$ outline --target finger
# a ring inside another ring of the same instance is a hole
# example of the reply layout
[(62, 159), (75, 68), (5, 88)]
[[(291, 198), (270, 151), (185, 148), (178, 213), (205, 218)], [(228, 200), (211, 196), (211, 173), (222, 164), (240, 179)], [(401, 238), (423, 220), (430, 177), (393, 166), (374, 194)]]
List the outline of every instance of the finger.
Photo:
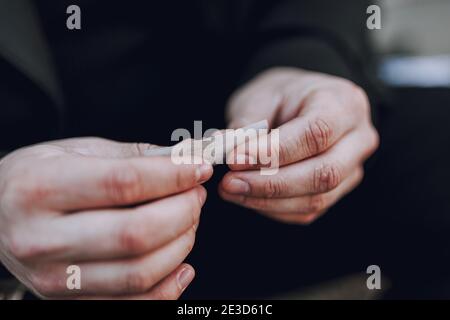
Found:
[(316, 217), (334, 204), (346, 194), (355, 188), (361, 181), (363, 176), (363, 172), (362, 168), (358, 168), (337, 188), (329, 192), (325, 193), (292, 198), (280, 199), (257, 198), (241, 196), (231, 195), (225, 193), (221, 193), (222, 197), (226, 200), (261, 212), (269, 216), (279, 219), (291, 219), (295, 221), (308, 221), (308, 218)]
[(86, 300), (177, 300), (185, 290), (195, 277), (195, 272), (191, 265), (183, 264), (155, 286), (145, 293), (136, 295), (114, 296), (88, 296), (80, 297), (77, 299)]
[(206, 198), (206, 190), (199, 185), (195, 189), (134, 208), (128, 209), (104, 210), (83, 212), (49, 219), (38, 225), (30, 223), (25, 229), (14, 231), (21, 236), (16, 242), (15, 255), (24, 262), (42, 261), (82, 261), (110, 259), (140, 255), (154, 250), (171, 241), (195, 226), (199, 221), (200, 212)]
[(267, 120), (270, 126), (274, 125), (275, 118), (282, 101), (282, 96), (277, 87), (270, 83), (256, 81), (251, 83), (239, 91), (231, 98), (228, 106), (226, 115), (228, 123), (228, 128), (237, 129), (262, 120)]
[(137, 299), (152, 300), (175, 300), (179, 298), (195, 277), (195, 271), (190, 265), (186, 264), (182, 264), (178, 269), (155, 286), (147, 293), (141, 296), (136, 297)]
[[(360, 124), (356, 119), (358, 114), (350, 114), (342, 116), (343, 108), (338, 100), (318, 98), (312, 98), (308, 100), (308, 107), (304, 107), (300, 115), (278, 127), (278, 131), (271, 132), (267, 139), (258, 139), (256, 148), (240, 148), (237, 152), (236, 157), (243, 158), (246, 156), (255, 159), (259, 162), (261, 157), (261, 152), (266, 150), (268, 142), (279, 144), (273, 147), (277, 154), (277, 160), (280, 166), (284, 166), (319, 154), (327, 150), (346, 134)], [(235, 165), (231, 163), (230, 168), (233, 170), (246, 170), (252, 168), (259, 167), (251, 164), (246, 165), (240, 164)], [(251, 141), (247, 143), (250, 145), (255, 141)], [(245, 154), (239, 155), (245, 149)]]
[(130, 205), (159, 198), (187, 190), (209, 179), (212, 174), (212, 167), (208, 164), (197, 165), (173, 164), (168, 157), (137, 158), (119, 159), (106, 159), (75, 156), (69, 156), (50, 160), (39, 166), (35, 179), (24, 186), (22, 198), (26, 205), (35, 208), (47, 208), (58, 211), (71, 211), (103, 207)]
[(372, 130), (363, 128), (347, 135), (328, 150), (320, 155), (279, 168), (278, 173), (274, 175), (261, 175), (259, 171), (232, 171), (227, 173), (224, 177), (220, 185), (223, 191), (232, 194), (244, 195), (250, 197), (281, 198), (285, 198), (301, 196), (311, 194), (323, 193), (334, 189), (362, 163), (376, 146), (377, 142), (377, 136)]
[(145, 255), (130, 259), (123, 259), (97, 262), (81, 263), (75, 264), (79, 267), (80, 273), (80, 288), (75, 290), (68, 289), (67, 282), (66, 266), (60, 265), (53, 270), (43, 269), (36, 272), (37, 275), (34, 280), (34, 286), (37, 292), (42, 296), (48, 298), (71, 296), (89, 296), (93, 295), (98, 296), (107, 295), (117, 296), (143, 294), (147, 292), (174, 271), (184, 260), (192, 249), (195, 241), (195, 232), (192, 228), (177, 239), (162, 247), (152, 252)]
[[(311, 224), (319, 218), (331, 208), (335, 204), (342, 199), (345, 195), (349, 193), (358, 186), (363, 178), (363, 172), (361, 168), (361, 173), (355, 171), (355, 176), (351, 176), (347, 179), (349, 184), (348, 189), (349, 190), (345, 190), (338, 194), (337, 190), (332, 191), (335, 195), (323, 200), (323, 204), (325, 208), (321, 210), (314, 211), (304, 214), (297, 212), (288, 212), (268, 211), (260, 210), (259, 212), (269, 218), (285, 223), (307, 225)], [(319, 197), (319, 200), (314, 200), (319, 202), (318, 208), (322, 207), (320, 206), (321, 201)], [(319, 196), (318, 194), (313, 197)], [(352, 182), (353, 179), (355, 179), (353, 183)]]

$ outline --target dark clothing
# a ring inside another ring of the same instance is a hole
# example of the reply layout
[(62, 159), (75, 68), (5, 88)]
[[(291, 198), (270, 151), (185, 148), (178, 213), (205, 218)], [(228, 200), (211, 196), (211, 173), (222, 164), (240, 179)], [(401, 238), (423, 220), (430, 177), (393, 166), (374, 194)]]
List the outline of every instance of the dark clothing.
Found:
[[(369, 264), (378, 264), (393, 280), (393, 294), (405, 295), (408, 277), (415, 272), (418, 285), (412, 295), (425, 288), (430, 277), (430, 266), (442, 267), (433, 279), (445, 279), (447, 216), (449, 200), (441, 182), (448, 176), (448, 150), (431, 148), (431, 138), (439, 137), (444, 146), (449, 135), (439, 131), (442, 127), (428, 128), (431, 122), (449, 117), (427, 100), (425, 111), (420, 98), (412, 100), (404, 93), (392, 100), (401, 104), (394, 110), (381, 108), (382, 103), (367, 67), (371, 56), (365, 33), (365, 1), (253, 1), (249, 0), (195, 1), (100, 1), (84, 0), (36, 1), (37, 11), (33, 11), (29, 0), (0, 1), (0, 19), (3, 5), (19, 15), (29, 12), (35, 19), (34, 39), (41, 39), (42, 44), (30, 57), (23, 49), (15, 62), (6, 52), (0, 60), (0, 99), (2, 106), (0, 129), (0, 150), (13, 150), (20, 146), (56, 138), (92, 135), (126, 141), (143, 141), (165, 145), (170, 143), (170, 133), (177, 128), (193, 128), (193, 120), (203, 120), (204, 128), (224, 127), (223, 111), (227, 97), (244, 81), (272, 66), (294, 66), (341, 76), (353, 80), (370, 92), (384, 143), (364, 184), (311, 227), (303, 227), (276, 223), (246, 209), (221, 201), (214, 190), (225, 168), (218, 168), (218, 173), (209, 184), (209, 199), (205, 207), (196, 247), (189, 259), (197, 270), (197, 278), (185, 297), (217, 298), (266, 297), (351, 272), (364, 272)], [(65, 27), (66, 7), (77, 3), (82, 9), (82, 31), (70, 31)], [(407, 101), (416, 103), (415, 108), (403, 108)], [(420, 124), (428, 134), (413, 130)], [(29, 61), (38, 61), (38, 67), (29, 68)], [(443, 93), (440, 102), (450, 99)], [(0, 32), (0, 43), (7, 35)]]
[[(359, 17), (361, 21), (353, 20), (356, 25), (364, 25), (364, 1), (349, 0), (346, 7), (326, 1), (258, 1), (254, 0), (236, 1), (107, 1), (35, 1), (52, 65), (62, 105), (58, 112), (64, 123), (60, 132), (61, 137), (87, 135), (103, 136), (115, 139), (168, 144), (171, 131), (177, 127), (190, 128), (194, 120), (201, 119), (206, 127), (224, 127), (223, 108), (228, 96), (242, 81), (271, 66), (289, 65), (303, 67), (356, 79), (359, 69), (325, 36), (317, 34), (320, 29), (326, 34), (336, 34), (336, 38), (348, 44), (361, 57), (365, 57), (367, 49), (363, 28), (352, 26), (344, 16), (337, 13)], [(2, 81), (9, 85), (0, 97), (16, 113), (3, 118), (0, 127), (10, 137), (21, 137), (19, 141), (1, 141), (0, 150), (14, 148), (55, 136), (55, 112), (54, 103), (39, 91), (25, 95), (30, 92), (29, 83), (6, 62), (2, 60)], [(66, 8), (71, 4), (78, 4), (82, 10), (82, 31), (69, 31), (66, 27)], [(33, 128), (24, 132), (25, 125)]]

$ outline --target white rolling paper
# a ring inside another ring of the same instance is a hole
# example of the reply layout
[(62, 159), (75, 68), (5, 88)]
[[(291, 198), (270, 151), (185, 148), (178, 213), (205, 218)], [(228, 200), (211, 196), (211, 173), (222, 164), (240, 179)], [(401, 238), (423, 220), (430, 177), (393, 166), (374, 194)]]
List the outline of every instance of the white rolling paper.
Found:
[[(205, 138), (201, 140), (196, 140), (190, 139), (181, 141), (181, 142), (174, 146), (168, 147), (159, 147), (153, 148), (146, 150), (144, 154), (147, 156), (172, 156), (172, 153), (175, 147), (180, 146), (183, 144), (190, 144), (189, 149), (191, 150), (190, 154), (199, 157), (204, 158), (204, 152), (203, 152), (206, 148), (211, 147), (211, 144), (224, 144), (224, 137), (226, 137), (226, 133), (222, 133), (225, 131), (219, 131), (215, 135)], [(260, 131), (261, 132), (268, 132), (268, 120), (263, 120), (258, 122), (257, 122), (236, 130), (241, 130), (241, 132), (245, 132), (246, 130), (253, 129), (258, 135)], [(228, 153), (232, 151), (236, 145), (234, 144), (227, 144), (222, 147), (217, 149), (222, 150), (222, 154), (213, 155), (215, 158), (203, 159), (213, 164), (217, 164), (219, 159), (224, 159)], [(239, 137), (237, 143), (238, 144), (246, 141), (239, 141)], [(243, 139), (245, 139), (245, 135), (242, 135)], [(232, 130), (231, 128), (226, 130)]]

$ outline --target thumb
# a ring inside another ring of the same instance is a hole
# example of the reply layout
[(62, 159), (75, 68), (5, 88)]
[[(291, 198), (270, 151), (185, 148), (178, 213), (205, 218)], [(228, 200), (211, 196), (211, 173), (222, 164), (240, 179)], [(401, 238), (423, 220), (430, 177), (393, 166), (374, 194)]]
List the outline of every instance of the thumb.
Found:
[(226, 110), (226, 119), (228, 123), (228, 128), (235, 129), (247, 126), (250, 124), (264, 120), (267, 120), (270, 128), (274, 125), (277, 112), (282, 102), (282, 98), (281, 94), (272, 90), (265, 90), (260, 87), (258, 91), (253, 88), (244, 88), (243, 91), (238, 92), (231, 98)]

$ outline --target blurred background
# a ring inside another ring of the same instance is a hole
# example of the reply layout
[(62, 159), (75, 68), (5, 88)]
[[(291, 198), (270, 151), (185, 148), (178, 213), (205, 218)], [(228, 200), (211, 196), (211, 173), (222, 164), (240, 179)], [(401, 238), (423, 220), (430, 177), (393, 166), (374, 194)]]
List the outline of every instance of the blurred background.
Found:
[(382, 30), (376, 30), (369, 33), (373, 45), (380, 60), (380, 76), (387, 83), (395, 86), (450, 87), (450, 21), (449, 17), (450, 9), (450, 1), (446, 0), (379, 0), (378, 4), (382, 9)]

